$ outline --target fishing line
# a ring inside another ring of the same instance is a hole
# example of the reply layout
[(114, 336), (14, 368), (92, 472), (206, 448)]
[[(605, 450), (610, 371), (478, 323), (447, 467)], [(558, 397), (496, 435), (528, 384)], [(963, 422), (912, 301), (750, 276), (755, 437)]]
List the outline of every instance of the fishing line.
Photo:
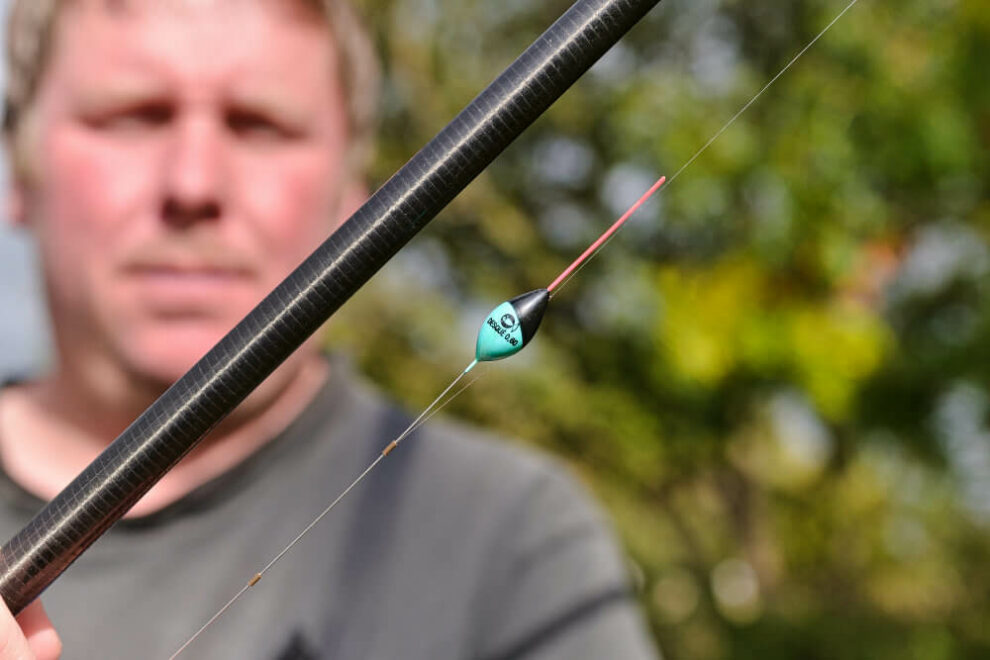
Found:
[[(859, 0), (852, 0), (811, 40), (767, 83), (747, 102), (697, 151), (669, 178), (666, 185), (668, 187), (728, 129), (747, 110), (827, 32), (838, 20), (856, 4)], [(555, 287), (559, 289), (564, 287), (571, 278), (575, 275), (601, 251), (612, 239), (618, 231), (618, 227), (611, 234), (595, 248), (585, 261)]]
[(261, 570), (257, 573), (169, 658), (174, 660), (213, 624), (299, 542), (350, 492), (413, 432), (480, 378), (479, 374), (448, 398), (444, 399), (458, 384), (480, 364), (506, 358), (518, 352), (531, 340), (539, 326), (553, 290), (602, 246), (635, 212), (638, 208), (664, 184), (666, 177), (662, 177), (645, 193), (596, 240), (546, 287), (523, 294), (499, 305), (488, 315), (478, 334), (474, 358), (444, 389), (395, 439), (391, 441), (355, 480), (350, 484)]
[(209, 628), (252, 587), (259, 583), (265, 574), (271, 569), (327, 515), (404, 439), (428, 421), (483, 376), (483, 372), (477, 374), (469, 381), (444, 401), (444, 396), (477, 365), (478, 361), (473, 361), (468, 367), (452, 380), (450, 384), (392, 441), (386, 447), (366, 469), (343, 490), (340, 494), (258, 572), (179, 648), (168, 659), (173, 660), (179, 656)]
[(475, 359), (456, 376), (444, 389), (395, 439), (391, 441), (355, 480), (348, 486), (262, 569), (258, 572), (169, 658), (174, 660), (210, 627), (298, 543), (328, 514), (407, 437), (478, 380), (478, 375), (445, 400), (450, 391), (480, 364), (505, 358), (515, 354), (528, 344), (537, 331), (550, 299), (587, 265), (615, 236), (634, 213), (665, 184), (669, 185), (695, 161), (842, 17), (859, 0), (851, 0), (842, 11), (838, 14), (767, 83), (751, 98), (699, 149), (669, 178), (661, 177), (604, 232), (546, 287), (528, 292), (502, 303), (493, 310), (483, 322), (476, 341)]

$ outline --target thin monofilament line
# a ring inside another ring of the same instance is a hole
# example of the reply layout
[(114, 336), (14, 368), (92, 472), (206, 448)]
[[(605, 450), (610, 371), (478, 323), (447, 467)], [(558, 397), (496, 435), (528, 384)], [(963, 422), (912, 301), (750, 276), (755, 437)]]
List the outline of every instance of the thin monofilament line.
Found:
[[(698, 158), (743, 114), (787, 71), (847, 12), (859, 1), (851, 0), (843, 9), (768, 82), (745, 104), (687, 161), (671, 176), (667, 180), (663, 186), (665, 190)], [(605, 240), (575, 269), (561, 282), (556, 287), (558, 292), (591, 261), (621, 231), (620, 227)]]
[(455, 385), (460, 382), (476, 363), (474, 363), (468, 368), (461, 372), (421, 413), (414, 421), (409, 424), (403, 432), (392, 441), (382, 453), (345, 489), (260, 571), (255, 578), (260, 578), (279, 561), (310, 531), (353, 489), (403, 440), (430, 419), (480, 378), (480, 374), (474, 378), (447, 399), (440, 403)]
[(355, 479), (320, 513), (258, 572), (179, 648), (170, 656), (169, 660), (175, 660), (211, 626), (273, 567), (326, 516), (404, 439), (434, 416), (482, 377), (483, 373), (478, 374), (466, 384), (444, 401), (444, 397), (479, 363), (475, 360), (450, 382), (445, 389), (377, 456), (359, 476)]
[(859, 0), (851, 0), (847, 6), (838, 14), (830, 22), (761, 89), (717, 132), (669, 179), (668, 184), (672, 182), (705, 151), (757, 100), (832, 27), (844, 14), (856, 4)]
[[(627, 211), (616, 225), (570, 266), (548, 287), (555, 295), (611, 242), (623, 227), (623, 223), (661, 184), (666, 188), (698, 158), (836, 23), (859, 0), (852, 0), (827, 25), (717, 131), (708, 141), (665, 182), (661, 179)], [(174, 660), (217, 620), (272, 567), (279, 561), (310, 531), (405, 438), (473, 384), (479, 376), (474, 379), (441, 404), (437, 405), (458, 382), (479, 363), (475, 360), (457, 376), (385, 450), (323, 511), (218, 611), (188, 640), (169, 659)]]

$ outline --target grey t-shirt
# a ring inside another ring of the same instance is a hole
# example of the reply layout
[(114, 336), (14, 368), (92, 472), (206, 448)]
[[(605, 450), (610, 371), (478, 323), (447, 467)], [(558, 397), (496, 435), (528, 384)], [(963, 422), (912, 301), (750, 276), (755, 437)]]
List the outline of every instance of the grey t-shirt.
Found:
[[(630, 596), (624, 566), (610, 532), (583, 492), (548, 459), (452, 425), (427, 425), (406, 440), (320, 524), (189, 649), (182, 658), (386, 660), (652, 658), (657, 655)], [(242, 464), (161, 511), (117, 524), (55, 582), (41, 598), (64, 642), (64, 658), (167, 658), (355, 478), (410, 419), (389, 405), (335, 361), (328, 383), (291, 427)], [(0, 534), (6, 541), (42, 504), (4, 476), (0, 480)]]

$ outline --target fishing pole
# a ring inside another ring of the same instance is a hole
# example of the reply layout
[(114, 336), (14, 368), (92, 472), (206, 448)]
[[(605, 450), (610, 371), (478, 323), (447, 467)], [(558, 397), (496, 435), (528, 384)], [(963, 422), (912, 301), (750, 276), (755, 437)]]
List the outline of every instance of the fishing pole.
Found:
[(521, 133), (660, 0), (578, 0), (364, 204), (197, 363), (144, 412), (34, 518), (0, 549), (0, 594), (15, 615), (31, 602), (264, 380)]

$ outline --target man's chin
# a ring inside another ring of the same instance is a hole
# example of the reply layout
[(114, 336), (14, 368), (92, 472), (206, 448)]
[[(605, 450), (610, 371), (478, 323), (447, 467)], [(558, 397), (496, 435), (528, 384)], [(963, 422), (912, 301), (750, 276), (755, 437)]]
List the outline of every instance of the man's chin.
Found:
[(206, 323), (191, 323), (187, 324), (171, 324), (170, 327), (140, 332), (130, 338), (123, 350), (134, 371), (150, 383), (160, 383), (166, 387), (175, 382), (219, 342), (229, 329), (229, 324), (219, 325)]
[[(125, 341), (117, 344), (118, 365), (124, 366), (124, 383), (130, 383), (130, 391), (120, 395), (130, 396), (135, 415), (150, 404), (189, 370), (225, 335), (229, 328), (190, 324), (185, 326), (170, 328), (167, 332), (158, 327), (128, 334)], [(249, 395), (228, 417), (226, 423), (237, 423), (245, 417), (249, 417), (264, 409), (289, 386), (306, 362), (306, 356), (315, 354), (317, 344), (307, 343), (307, 349), (296, 352)], [(118, 341), (125, 338), (118, 334)]]

